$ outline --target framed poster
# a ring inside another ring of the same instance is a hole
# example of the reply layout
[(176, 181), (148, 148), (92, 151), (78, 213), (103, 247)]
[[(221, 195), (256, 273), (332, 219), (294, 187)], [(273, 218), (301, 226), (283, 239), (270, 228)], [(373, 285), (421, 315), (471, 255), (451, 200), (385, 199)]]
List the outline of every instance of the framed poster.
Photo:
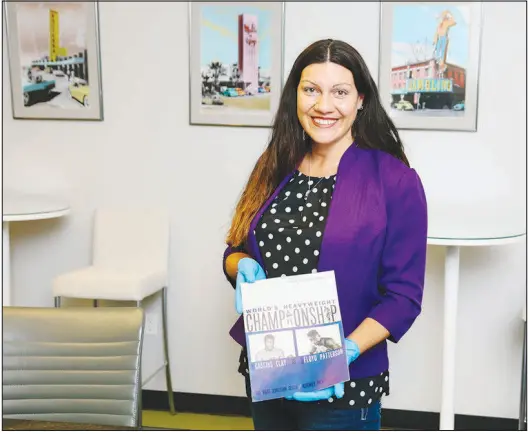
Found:
[(482, 25), (482, 6), (480, 2), (381, 2), (380, 40), (379, 91), (384, 106), (399, 129), (444, 130), (476, 131), (477, 125), (479, 71)]
[(190, 2), (189, 30), (190, 34), (190, 124), (269, 127), (278, 108), (282, 84), (283, 58), (284, 6), (283, 2)]
[(7, 36), (13, 115), (17, 119), (58, 119), (81, 120), (103, 120), (103, 112), (97, 2), (36, 2), (4, 2), (7, 30)]

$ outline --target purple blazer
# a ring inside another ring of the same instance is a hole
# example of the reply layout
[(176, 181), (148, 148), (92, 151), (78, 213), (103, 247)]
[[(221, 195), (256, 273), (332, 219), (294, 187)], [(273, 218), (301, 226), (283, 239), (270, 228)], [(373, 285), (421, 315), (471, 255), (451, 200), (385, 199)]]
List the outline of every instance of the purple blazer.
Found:
[[(339, 164), (335, 189), (324, 231), (318, 266), (318, 272), (334, 270), (345, 336), (352, 333), (362, 321), (369, 317), (383, 325), (391, 333), (389, 341), (398, 342), (411, 326), (421, 311), (426, 261), (427, 235), (427, 207), (425, 193), (420, 179), (416, 172), (394, 157), (382, 151), (361, 149), (353, 143), (344, 153)], [(378, 375), (388, 369), (387, 341), (383, 341), (361, 355), (350, 367), (350, 375), (352, 379)], [(264, 267), (254, 231), (263, 213), (292, 176), (294, 171), (283, 180), (252, 221), (244, 251)], [(245, 345), (243, 317), (241, 316), (230, 331), (230, 335), (241, 345)], [(234, 288), (236, 282), (226, 274), (225, 263), (227, 256), (238, 250), (229, 245), (223, 255), (223, 271)]]

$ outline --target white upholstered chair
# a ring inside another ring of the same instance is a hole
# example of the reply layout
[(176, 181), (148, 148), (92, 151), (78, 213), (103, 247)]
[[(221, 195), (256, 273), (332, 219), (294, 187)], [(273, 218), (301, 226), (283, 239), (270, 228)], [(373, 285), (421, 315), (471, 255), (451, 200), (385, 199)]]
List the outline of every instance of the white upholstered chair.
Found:
[(166, 211), (129, 209), (125, 210), (100, 209), (96, 211), (94, 222), (93, 249), (92, 265), (57, 276), (53, 282), (53, 292), (56, 307), (61, 307), (61, 297), (73, 298), (92, 299), (96, 308), (98, 300), (134, 301), (139, 308), (143, 300), (157, 292), (161, 297), (164, 358), (164, 364), (145, 380), (144, 384), (165, 367), (166, 381), (170, 413), (175, 414), (170, 368), (167, 326), (167, 292), (169, 249), (169, 217)]

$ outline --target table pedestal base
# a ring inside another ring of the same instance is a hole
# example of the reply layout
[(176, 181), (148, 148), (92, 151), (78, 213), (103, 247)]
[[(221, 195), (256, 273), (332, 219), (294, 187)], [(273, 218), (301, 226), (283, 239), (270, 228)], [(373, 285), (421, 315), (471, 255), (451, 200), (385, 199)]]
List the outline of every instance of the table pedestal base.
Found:
[(445, 259), (444, 308), (443, 362), (442, 383), (442, 394), (440, 420), (440, 430), (454, 430), (454, 409), (455, 367), (456, 339), (457, 311), (459, 279), (459, 262), (460, 250), (459, 246), (447, 246)]

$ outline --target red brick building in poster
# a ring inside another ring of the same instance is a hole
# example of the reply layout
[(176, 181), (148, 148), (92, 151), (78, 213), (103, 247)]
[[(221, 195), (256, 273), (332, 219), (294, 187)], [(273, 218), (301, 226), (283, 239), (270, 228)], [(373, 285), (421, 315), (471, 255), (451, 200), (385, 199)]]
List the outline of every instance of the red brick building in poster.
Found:
[(466, 72), (464, 68), (453, 64), (447, 63), (442, 77), (437, 76), (436, 67), (433, 59), (426, 61), (393, 67), (391, 71), (391, 87), (392, 103), (394, 104), (401, 100), (406, 100), (413, 104), (415, 108), (419, 107), (433, 109), (452, 108), (455, 104), (464, 99), (465, 95)]

